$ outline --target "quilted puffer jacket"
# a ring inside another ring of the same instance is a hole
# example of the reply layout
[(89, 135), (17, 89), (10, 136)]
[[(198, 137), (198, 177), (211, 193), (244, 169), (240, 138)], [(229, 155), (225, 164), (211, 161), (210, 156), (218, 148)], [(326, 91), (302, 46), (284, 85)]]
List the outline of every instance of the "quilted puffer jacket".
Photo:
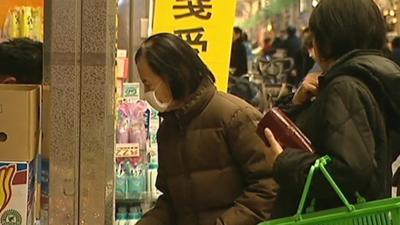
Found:
[[(282, 217), (291, 215), (295, 213), (299, 200), (309, 169), (316, 159), (324, 155), (329, 155), (333, 160), (327, 167), (333, 177), (346, 196), (352, 203), (356, 202), (356, 191), (369, 201), (379, 199), (391, 197), (392, 162), (399, 155), (400, 143), (398, 136), (400, 125), (400, 67), (376, 51), (370, 51), (354, 50), (341, 58), (319, 79), (319, 93), (315, 100), (304, 107), (300, 112), (293, 116), (298, 127), (310, 138), (316, 149), (316, 154), (288, 148), (277, 158), (273, 168), (274, 177), (280, 186), (276, 207), (286, 210), (274, 213), (274, 217)], [(343, 205), (340, 200), (322, 176), (319, 174), (312, 185), (312, 196), (316, 201), (315, 209), (319, 210), (338, 207)]]
[(264, 152), (266, 147), (256, 133), (256, 126), (262, 115), (247, 103), (234, 96), (216, 91), (215, 86), (206, 78), (188, 103), (179, 110), (161, 114), (163, 120), (158, 133), (159, 155), (159, 172), (157, 182), (157, 188), (163, 193), (158, 200), (155, 207), (140, 220), (139, 225), (253, 225), (269, 218), (277, 192), (277, 185), (272, 176), (272, 162), (266, 161)]

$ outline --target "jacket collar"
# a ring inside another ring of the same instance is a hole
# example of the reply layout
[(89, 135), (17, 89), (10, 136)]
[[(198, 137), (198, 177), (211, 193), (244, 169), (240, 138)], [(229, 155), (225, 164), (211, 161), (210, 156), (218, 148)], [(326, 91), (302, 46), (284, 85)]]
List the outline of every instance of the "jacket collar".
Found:
[(213, 83), (210, 79), (204, 78), (196, 91), (182, 107), (176, 110), (164, 113), (160, 113), (160, 116), (164, 118), (174, 117), (180, 120), (188, 121), (192, 119), (198, 115), (207, 105), (216, 92), (216, 88)]
[[(348, 66), (348, 64), (351, 64), (353, 59), (357, 57), (364, 56), (368, 55), (383, 56), (381, 52), (377, 50), (354, 50), (339, 58), (330, 69), (323, 74), (324, 75), (319, 78), (320, 87), (323, 88), (327, 86), (334, 78), (340, 75), (344, 75), (343, 72), (343, 68)], [(346, 71), (348, 73), (353, 71)]]
[[(400, 67), (392, 61), (384, 57), (380, 51), (366, 50), (356, 50), (351, 52), (350, 52), (342, 57), (333, 65), (331, 69), (326, 72), (325, 75), (320, 77), (319, 81), (321, 90), (322, 90), (331, 82), (336, 78), (340, 76), (349, 76), (357, 79), (363, 82), (369, 89), (381, 106), (390, 113), (390, 120), (392, 125), (400, 124), (400, 96), (398, 90), (400, 82)], [(396, 129), (400, 130), (400, 125)]]

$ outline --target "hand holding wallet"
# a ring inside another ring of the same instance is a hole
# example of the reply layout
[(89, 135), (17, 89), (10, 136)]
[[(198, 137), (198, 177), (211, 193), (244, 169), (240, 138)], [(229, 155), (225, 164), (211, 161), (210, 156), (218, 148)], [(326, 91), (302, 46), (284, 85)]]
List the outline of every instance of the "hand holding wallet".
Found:
[(311, 152), (314, 152), (312, 145), (310, 141), (291, 120), (278, 108), (274, 108), (267, 112), (259, 123), (257, 129), (257, 133), (267, 146), (270, 146), (265, 136), (264, 132), (266, 128), (270, 129), (279, 143), (283, 148), (287, 148), (287, 147), (300, 149)]

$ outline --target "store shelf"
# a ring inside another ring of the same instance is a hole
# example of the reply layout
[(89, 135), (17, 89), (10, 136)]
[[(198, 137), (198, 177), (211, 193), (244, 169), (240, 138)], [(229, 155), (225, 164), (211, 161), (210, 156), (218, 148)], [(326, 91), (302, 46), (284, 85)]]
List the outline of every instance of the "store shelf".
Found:
[(116, 202), (119, 203), (135, 204), (139, 204), (144, 202), (147, 200), (145, 199), (120, 199), (116, 198)]

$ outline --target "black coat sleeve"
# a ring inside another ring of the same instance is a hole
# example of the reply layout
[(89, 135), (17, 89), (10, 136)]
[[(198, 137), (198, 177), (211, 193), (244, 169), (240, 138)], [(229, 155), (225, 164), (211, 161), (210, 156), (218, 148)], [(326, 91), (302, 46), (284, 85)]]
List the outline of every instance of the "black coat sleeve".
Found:
[[(314, 154), (295, 149), (285, 149), (283, 153), (278, 157), (274, 164), (273, 172), (275, 178), (281, 187), (292, 192), (301, 193), (309, 170), (312, 164), (320, 157), (324, 155), (332, 156), (333, 160), (328, 169), (336, 182), (345, 193), (355, 193), (366, 188), (377, 167), (376, 161), (374, 157), (375, 153), (375, 143), (373, 131), (375, 120), (374, 109), (376, 110), (375, 102), (371, 96), (367, 95), (364, 89), (353, 82), (339, 82), (327, 87), (323, 92), (319, 98), (322, 103), (315, 122), (320, 124), (320, 137), (318, 149), (318, 153)], [(330, 195), (334, 194), (327, 185), (329, 185), (320, 174), (314, 178), (312, 191), (316, 198), (326, 198)]]

